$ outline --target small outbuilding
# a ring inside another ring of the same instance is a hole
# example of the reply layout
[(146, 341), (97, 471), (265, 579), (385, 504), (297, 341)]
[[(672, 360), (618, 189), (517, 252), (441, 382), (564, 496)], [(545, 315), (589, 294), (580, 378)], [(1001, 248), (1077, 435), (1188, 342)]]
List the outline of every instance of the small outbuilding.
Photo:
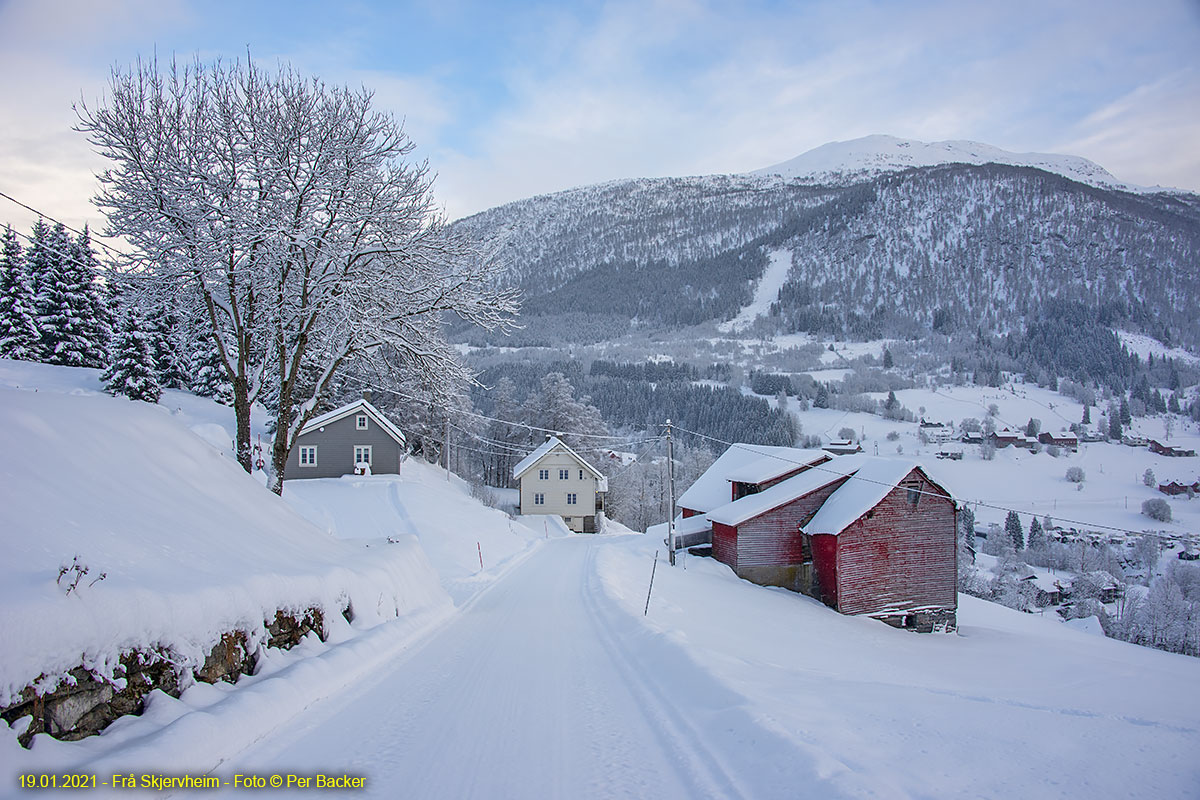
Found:
[(299, 433), (285, 466), (284, 479), (325, 478), (367, 472), (378, 474), (398, 474), (407, 453), (406, 439), (400, 429), (366, 399), (361, 399), (311, 419)]

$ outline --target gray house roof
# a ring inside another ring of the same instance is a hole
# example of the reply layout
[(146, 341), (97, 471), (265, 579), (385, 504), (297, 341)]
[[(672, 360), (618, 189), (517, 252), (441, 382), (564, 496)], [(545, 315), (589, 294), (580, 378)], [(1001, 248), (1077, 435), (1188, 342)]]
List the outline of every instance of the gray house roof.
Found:
[(314, 418), (309, 421), (297, 436), (303, 436), (318, 430), (322, 427), (355, 413), (366, 413), (401, 446), (406, 445), (406, 437), (385, 415), (365, 399), (360, 399)]

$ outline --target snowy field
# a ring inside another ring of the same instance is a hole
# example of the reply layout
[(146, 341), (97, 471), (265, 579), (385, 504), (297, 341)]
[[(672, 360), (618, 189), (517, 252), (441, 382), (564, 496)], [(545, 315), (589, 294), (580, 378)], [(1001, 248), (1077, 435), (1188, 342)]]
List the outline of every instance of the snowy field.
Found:
[[(1173, 458), (1154, 454), (1144, 447), (1135, 448), (1113, 443), (1081, 443), (1078, 453), (1063, 452), (1057, 457), (1011, 447), (998, 450), (993, 461), (982, 460), (978, 448), (955, 441), (947, 444), (921, 443), (919, 424), (889, 420), (877, 415), (813, 408), (799, 413), (793, 410), (805, 434), (837, 439), (842, 428), (852, 428), (868, 454), (914, 456), (960, 500), (982, 503), (976, 511), (978, 523), (1002, 522), (1009, 508), (1021, 512), (1026, 528), (1031, 515), (1048, 516), (1064, 527), (1113, 527), (1135, 531), (1159, 531), (1200, 541), (1200, 500), (1166, 496), (1143, 483), (1143, 474), (1150, 468), (1159, 484), (1175, 480), (1190, 483), (1200, 477), (1200, 458)], [(1019, 384), (1005, 389), (973, 386), (902, 390), (895, 393), (902, 405), (927, 420), (956, 425), (966, 418), (985, 419), (992, 404), (996, 406), (995, 426), (1023, 430), (1030, 417), (1042, 421), (1041, 430), (1058, 434), (1082, 418), (1083, 406), (1055, 392), (1032, 385)], [(1177, 416), (1171, 442), (1200, 452), (1200, 436), (1194, 424)], [(1163, 416), (1135, 418), (1129, 431), (1135, 435), (1166, 440)], [(1165, 498), (1172, 508), (1172, 523), (1160, 523), (1141, 514), (1142, 502), (1154, 498)], [(1080, 466), (1086, 475), (1083, 484), (1069, 483), (1064, 476), (1071, 466)], [(962, 461), (937, 460), (937, 451), (962, 450)], [(1100, 412), (1092, 407), (1093, 428)], [(869, 395), (883, 401), (885, 395)]]

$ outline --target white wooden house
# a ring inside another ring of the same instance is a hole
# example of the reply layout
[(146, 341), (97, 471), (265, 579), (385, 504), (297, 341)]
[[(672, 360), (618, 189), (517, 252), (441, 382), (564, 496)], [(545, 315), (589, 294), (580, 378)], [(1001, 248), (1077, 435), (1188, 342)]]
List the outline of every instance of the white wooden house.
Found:
[(596, 532), (596, 516), (603, 511), (605, 495), (608, 487), (606, 477), (556, 437), (549, 438), (513, 468), (513, 478), (519, 483), (519, 514), (551, 514), (561, 516), (571, 530), (579, 532)]

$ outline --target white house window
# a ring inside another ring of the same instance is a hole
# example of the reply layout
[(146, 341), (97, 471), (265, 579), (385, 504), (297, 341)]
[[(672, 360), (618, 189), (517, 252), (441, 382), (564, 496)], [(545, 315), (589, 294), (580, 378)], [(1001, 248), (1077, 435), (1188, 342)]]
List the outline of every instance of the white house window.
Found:
[(569, 469), (559, 469), (559, 480), (565, 480), (569, 478)]
[(577, 493), (567, 493), (567, 505), (577, 505)]
[(579, 470), (579, 480), (582, 480), (581, 481), (585, 479), (585, 473), (583, 469)]
[(354, 445), (354, 464), (365, 464), (370, 465), (372, 462), (371, 456), (372, 446), (368, 445)]
[(367, 415), (364, 414), (356, 416), (356, 430), (366, 430), (368, 427), (368, 419)]
[(534, 498), (534, 505), (545, 505), (545, 495), (542, 493), (535, 493)]
[(540, 469), (538, 477), (542, 480), (549, 480), (549, 469)]
[(317, 446), (301, 446), (299, 449), (299, 462), (300, 466), (317, 466)]

